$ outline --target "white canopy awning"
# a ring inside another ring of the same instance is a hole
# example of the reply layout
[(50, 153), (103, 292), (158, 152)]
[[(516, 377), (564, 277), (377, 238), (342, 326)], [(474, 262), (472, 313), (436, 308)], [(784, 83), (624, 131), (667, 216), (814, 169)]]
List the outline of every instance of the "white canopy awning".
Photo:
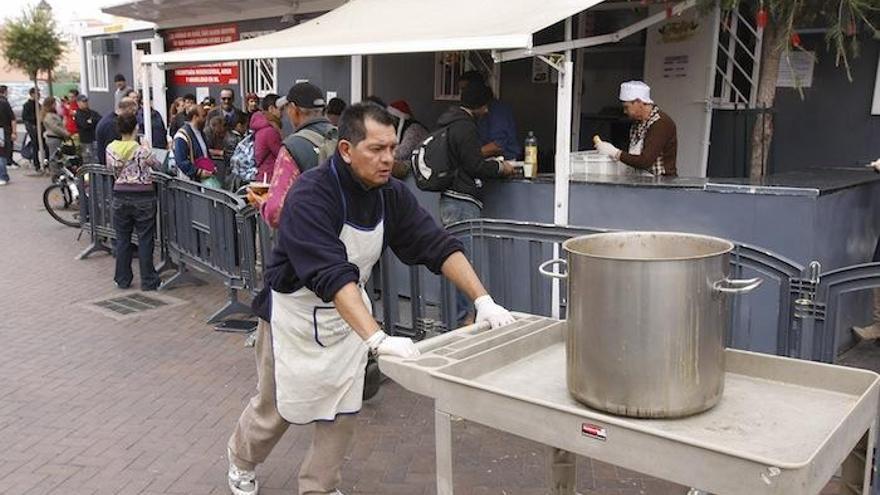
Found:
[(223, 44), (146, 56), (141, 62), (171, 64), (205, 62), (216, 62), (263, 58), (291, 58), (492, 49), (528, 48), (532, 46), (532, 34), (601, 2), (601, 0), (351, 0), (345, 4), (317, 18), (287, 29), (255, 38)]

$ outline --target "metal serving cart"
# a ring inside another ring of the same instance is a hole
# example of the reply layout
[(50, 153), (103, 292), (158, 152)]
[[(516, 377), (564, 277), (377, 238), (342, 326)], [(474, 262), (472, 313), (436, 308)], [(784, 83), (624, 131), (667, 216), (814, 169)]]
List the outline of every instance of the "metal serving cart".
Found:
[(472, 325), (418, 343), (422, 355), (414, 361), (382, 356), (379, 361), (382, 372), (412, 392), (434, 398), (438, 495), (453, 495), (451, 416), (459, 417), (550, 446), (551, 494), (575, 494), (575, 455), (580, 455), (720, 495), (818, 494), (838, 471), (848, 493), (870, 494), (878, 407), (880, 376), (869, 371), (735, 350), (726, 350), (725, 391), (719, 405), (704, 413), (684, 418), (644, 420), (614, 416), (588, 408), (571, 398), (566, 387), (565, 321), (518, 313), (516, 323), (492, 330)]

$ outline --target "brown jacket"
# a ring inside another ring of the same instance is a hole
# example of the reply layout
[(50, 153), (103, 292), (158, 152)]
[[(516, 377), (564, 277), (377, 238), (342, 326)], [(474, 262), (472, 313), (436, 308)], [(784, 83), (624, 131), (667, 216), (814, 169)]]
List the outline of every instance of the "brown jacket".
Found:
[(660, 175), (671, 176), (677, 176), (676, 160), (677, 156), (677, 136), (675, 123), (667, 114), (661, 111), (659, 119), (648, 128), (641, 154), (635, 155), (623, 150), (620, 155), (620, 161), (635, 168), (646, 170), (653, 173), (655, 165), (663, 168), (664, 172)]

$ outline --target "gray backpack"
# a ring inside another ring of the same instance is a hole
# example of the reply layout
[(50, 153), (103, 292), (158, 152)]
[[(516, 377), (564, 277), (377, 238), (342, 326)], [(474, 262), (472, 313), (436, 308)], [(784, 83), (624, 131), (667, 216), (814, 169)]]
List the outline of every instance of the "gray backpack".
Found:
[(338, 128), (332, 127), (326, 134), (322, 134), (312, 129), (306, 128), (298, 131), (293, 135), (302, 137), (309, 142), (313, 146), (318, 158), (318, 165), (323, 163), (335, 154), (338, 142)]

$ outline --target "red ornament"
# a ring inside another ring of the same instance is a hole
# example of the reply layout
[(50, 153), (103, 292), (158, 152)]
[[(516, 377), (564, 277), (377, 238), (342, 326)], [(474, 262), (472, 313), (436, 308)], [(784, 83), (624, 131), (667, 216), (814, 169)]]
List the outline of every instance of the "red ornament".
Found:
[(759, 9), (756, 14), (756, 23), (759, 28), (764, 28), (767, 26), (769, 18), (767, 10), (762, 5)]
[(666, 15), (667, 18), (671, 18), (673, 15), (673, 9), (671, 5), (667, 4), (666, 7), (665, 11)]
[(801, 47), (801, 39), (798, 33), (794, 32), (791, 36), (790, 40), (793, 47)]
[(856, 24), (854, 20), (850, 20), (850, 21), (847, 26), (846, 32), (847, 36), (853, 36), (856, 34), (857, 30)]

